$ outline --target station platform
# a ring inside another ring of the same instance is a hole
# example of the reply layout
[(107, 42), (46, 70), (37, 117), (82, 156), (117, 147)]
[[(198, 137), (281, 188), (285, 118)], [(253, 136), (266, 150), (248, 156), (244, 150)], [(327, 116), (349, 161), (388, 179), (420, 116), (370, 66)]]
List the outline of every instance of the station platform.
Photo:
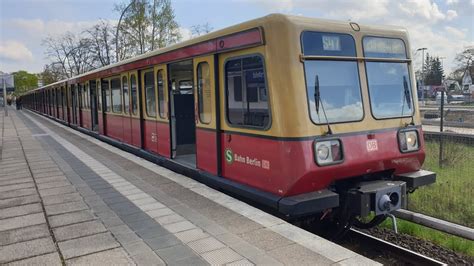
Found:
[(17, 111), (10, 107), (7, 117), (0, 108), (0, 264), (23, 265), (243, 265), (377, 265), (373, 261), (299, 228), (236, 199), (206, 186), (194, 180), (171, 171), (27, 110)]

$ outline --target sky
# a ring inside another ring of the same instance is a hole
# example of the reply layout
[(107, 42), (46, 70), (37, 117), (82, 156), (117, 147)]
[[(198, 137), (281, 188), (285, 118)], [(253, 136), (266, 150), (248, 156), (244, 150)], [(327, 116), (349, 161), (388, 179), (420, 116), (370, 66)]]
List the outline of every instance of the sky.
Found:
[[(474, 0), (274, 0), (171, 0), (183, 39), (189, 38), (191, 26), (207, 23), (215, 30), (272, 13), (283, 13), (308, 17), (334, 19), (369, 24), (402, 26), (408, 29), (412, 48), (428, 48), (427, 52), (434, 56), (442, 57), (445, 70), (448, 74), (456, 68), (455, 55), (467, 47), (474, 46)], [(0, 0), (0, 71), (9, 72), (24, 70), (34, 73), (41, 72), (44, 65), (50, 62), (46, 55), (42, 41), (49, 36), (59, 36), (69, 31), (79, 33), (101, 20), (117, 21), (120, 15), (112, 9), (116, 3), (129, 2), (125, 0)], [(421, 51), (414, 54), (415, 69), (421, 65)]]

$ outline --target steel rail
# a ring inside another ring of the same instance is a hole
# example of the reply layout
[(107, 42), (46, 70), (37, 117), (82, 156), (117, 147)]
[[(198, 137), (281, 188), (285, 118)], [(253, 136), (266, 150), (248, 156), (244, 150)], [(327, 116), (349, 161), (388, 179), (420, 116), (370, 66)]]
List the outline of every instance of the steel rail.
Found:
[(447, 264), (426, 256), (386, 241), (354, 229), (350, 229), (347, 236), (357, 239), (359, 244), (365, 247), (373, 247), (387, 251), (394, 255), (397, 258), (405, 262), (415, 265), (447, 265)]

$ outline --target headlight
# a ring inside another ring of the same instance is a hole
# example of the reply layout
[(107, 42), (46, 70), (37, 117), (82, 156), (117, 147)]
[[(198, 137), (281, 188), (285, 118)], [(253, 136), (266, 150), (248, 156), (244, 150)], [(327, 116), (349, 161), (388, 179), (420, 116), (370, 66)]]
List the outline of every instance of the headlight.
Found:
[(338, 163), (342, 161), (343, 159), (342, 146), (339, 140), (327, 140), (329, 141), (314, 142), (314, 148), (316, 163), (321, 166)]
[(415, 151), (419, 149), (418, 136), (418, 132), (416, 131), (404, 131), (398, 133), (398, 138), (400, 149), (402, 152), (406, 152)]

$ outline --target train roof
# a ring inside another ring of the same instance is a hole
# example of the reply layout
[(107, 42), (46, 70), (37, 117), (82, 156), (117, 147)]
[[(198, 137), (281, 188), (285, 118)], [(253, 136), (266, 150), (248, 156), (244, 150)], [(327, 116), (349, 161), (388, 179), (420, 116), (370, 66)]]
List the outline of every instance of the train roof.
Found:
[[(310, 28), (315, 25), (324, 26), (336, 31), (348, 31), (348, 25), (353, 22), (314, 18), (282, 14), (269, 14), (269, 15), (241, 23), (228, 27), (191, 39), (174, 44), (158, 49), (124, 60), (102, 67), (95, 69), (79, 75), (50, 84), (34, 90), (35, 91), (46, 88), (60, 86), (71, 80), (83, 77), (106, 70), (122, 66), (140, 60), (149, 58), (175, 50), (215, 39), (220, 37), (237, 33), (251, 29), (270, 25), (283, 22), (292, 24), (298, 28)], [(406, 35), (407, 31), (405, 28), (397, 26), (379, 25), (374, 25), (356, 24), (364, 31), (379, 33), (390, 33), (401, 36)]]

